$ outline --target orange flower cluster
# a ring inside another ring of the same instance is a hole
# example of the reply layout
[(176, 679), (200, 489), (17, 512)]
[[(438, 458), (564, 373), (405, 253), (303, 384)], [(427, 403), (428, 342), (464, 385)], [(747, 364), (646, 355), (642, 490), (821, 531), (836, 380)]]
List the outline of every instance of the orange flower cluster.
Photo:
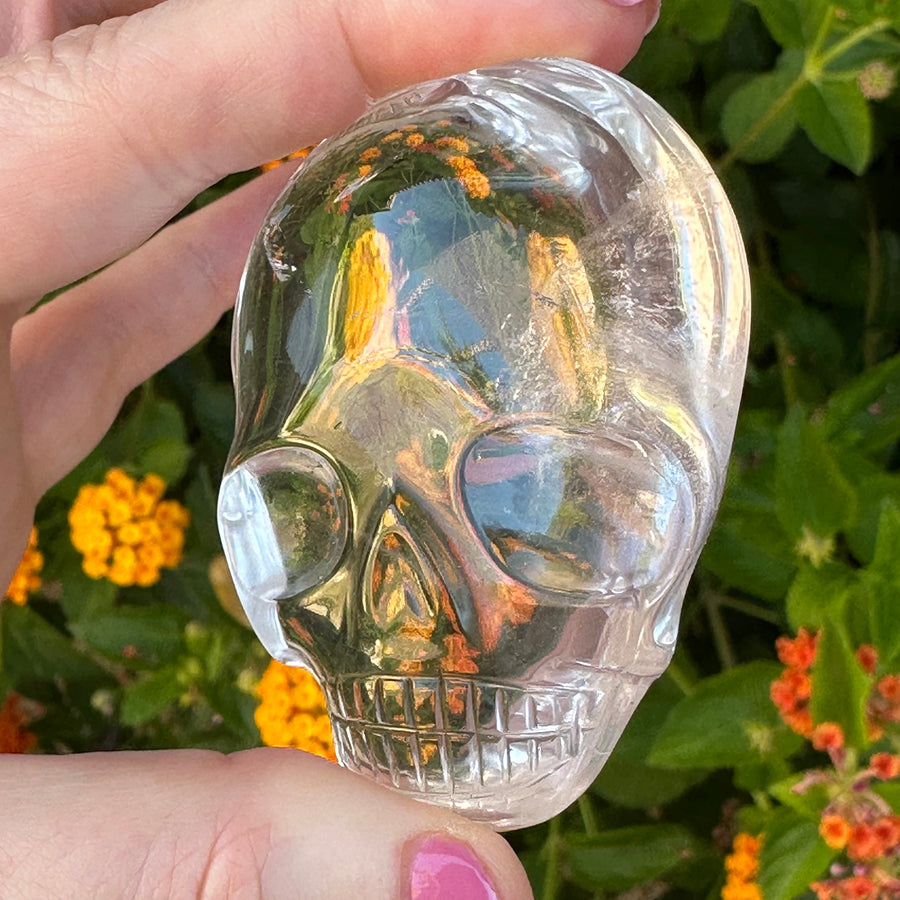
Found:
[(810, 886), (820, 900), (887, 900), (898, 897), (897, 888), (888, 883), (880, 883), (863, 874), (853, 874), (843, 878), (835, 878), (820, 882), (815, 882)]
[[(860, 769), (858, 748), (846, 748), (843, 730), (837, 722), (822, 722), (814, 726), (809, 708), (812, 691), (811, 668), (815, 662), (818, 636), (801, 629), (796, 638), (781, 637), (776, 643), (777, 655), (786, 668), (771, 686), (771, 697), (783, 719), (792, 729), (810, 740), (814, 748), (829, 754), (833, 768), (809, 771), (793, 789), (801, 795), (814, 786), (825, 787), (830, 800), (822, 812), (818, 833), (831, 849), (841, 851), (845, 858), (831, 865), (829, 877), (810, 886), (820, 900), (900, 900), (900, 818), (872, 786), (874, 782), (900, 777), (900, 756), (886, 752), (873, 753), (866, 767)], [(866, 721), (870, 739), (877, 740), (883, 736), (886, 727), (900, 722), (900, 675), (878, 673), (878, 654), (874, 647), (863, 645), (856, 652), (856, 660), (872, 681), (866, 708)]]
[(19, 605), (24, 605), (29, 595), (39, 589), (41, 585), (40, 573), (43, 567), (44, 561), (42, 553), (37, 549), (38, 535), (37, 529), (32, 527), (26, 549), (20, 562), (5, 593), (5, 599)]
[(829, 786), (833, 799), (823, 811), (818, 832), (831, 849), (844, 851), (848, 862), (832, 865), (831, 878), (810, 885), (820, 900), (879, 900), (900, 897), (900, 881), (897, 877), (897, 865), (900, 854), (900, 816), (895, 815), (887, 802), (871, 789), (872, 780), (890, 780), (900, 775), (900, 758), (894, 754), (881, 752), (873, 755), (867, 769), (832, 775), (815, 772), (812, 781)]
[(819, 832), (826, 844), (833, 849), (844, 850), (849, 859), (855, 862), (871, 861), (893, 855), (900, 844), (900, 817), (893, 814), (877, 815), (869, 821), (851, 822), (838, 813), (829, 813), (822, 816), (819, 827)]
[(190, 521), (190, 512), (175, 500), (161, 501), (166, 485), (159, 476), (150, 473), (138, 483), (119, 468), (108, 470), (102, 485), (83, 485), (68, 515), (72, 543), (83, 556), (82, 567), (85, 573), (94, 579), (105, 578), (120, 586), (149, 586), (159, 581), (161, 568), (175, 568), (182, 559), (184, 532)]
[[(781, 637), (776, 642), (777, 655), (786, 668), (771, 686), (770, 695), (785, 723), (803, 737), (812, 738), (814, 730), (810, 709), (812, 682), (809, 670), (815, 661), (818, 635), (800, 629), (796, 638)], [(884, 736), (886, 728), (900, 724), (900, 675), (892, 674), (878, 675), (878, 653), (871, 645), (861, 645), (854, 654), (860, 666), (872, 679), (872, 689), (867, 701), (866, 720), (868, 735), (871, 740), (877, 740)], [(814, 742), (818, 749), (829, 750), (829, 746), (819, 746)]]
[(776, 649), (779, 659), (786, 667), (782, 674), (771, 685), (770, 696), (784, 722), (797, 733), (808, 738), (812, 735), (813, 725), (810, 707), (812, 683), (809, 671), (815, 660), (817, 635), (812, 634), (801, 628), (796, 638), (780, 637), (776, 642)]
[(255, 712), (255, 721), (263, 741), (267, 746), (292, 747), (335, 761), (335, 756), (331, 728), (325, 705), (324, 695), (312, 675), (300, 668), (288, 666), (273, 660), (268, 666), (257, 687), (256, 692), (261, 701)]
[(26, 753), (36, 745), (36, 736), (25, 727), (32, 718), (27, 711), (25, 703), (20, 695), (14, 692), (7, 695), (6, 699), (0, 707), (0, 753)]
[(721, 900), (762, 900), (762, 894), (759, 886), (755, 881), (759, 867), (759, 856), (762, 845), (762, 835), (754, 836), (742, 831), (735, 836), (731, 853), (725, 859), (726, 882), (721, 891)]

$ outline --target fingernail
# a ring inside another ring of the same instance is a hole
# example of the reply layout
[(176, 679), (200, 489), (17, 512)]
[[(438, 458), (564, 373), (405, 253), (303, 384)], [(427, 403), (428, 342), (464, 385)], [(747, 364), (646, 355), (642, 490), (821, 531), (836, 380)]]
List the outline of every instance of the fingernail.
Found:
[(410, 900), (498, 900), (498, 896), (490, 882), (479, 859), (466, 845), (441, 837), (431, 836), (414, 845), (410, 869)]
[(641, 3), (646, 2), (646, 0), (606, 0), (610, 5), (626, 7), (635, 6)]

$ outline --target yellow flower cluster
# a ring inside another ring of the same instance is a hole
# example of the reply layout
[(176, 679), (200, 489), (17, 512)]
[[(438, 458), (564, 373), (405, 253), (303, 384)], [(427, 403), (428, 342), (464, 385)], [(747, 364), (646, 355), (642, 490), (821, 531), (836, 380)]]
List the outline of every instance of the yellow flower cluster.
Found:
[[(347, 299), (344, 332), (346, 358), (350, 361), (357, 359), (372, 339), (379, 321), (392, 310), (395, 302), (390, 264), (391, 248), (387, 236), (374, 228), (370, 228), (359, 237), (351, 249), (349, 260)], [(384, 325), (389, 326), (389, 320)]]
[(300, 749), (331, 760), (335, 760), (331, 728), (326, 709), (324, 695), (312, 675), (302, 669), (271, 661), (256, 689), (260, 702), (255, 712), (255, 721), (265, 745)]
[(490, 193), (491, 189), (489, 179), (478, 169), (476, 164), (471, 158), (464, 156), (450, 156), (447, 161), (454, 171), (458, 180), (470, 196), (477, 199), (485, 199)]
[(175, 500), (161, 500), (166, 485), (158, 475), (149, 474), (138, 483), (119, 468), (108, 470), (102, 485), (83, 485), (68, 515), (72, 543), (83, 556), (82, 568), (86, 574), (95, 579), (106, 578), (120, 586), (149, 586), (159, 581), (161, 568), (174, 568), (181, 561), (184, 541), (184, 531), (190, 521), (190, 512)]
[(42, 553), (37, 549), (38, 533), (36, 528), (32, 528), (26, 549), (20, 562), (5, 593), (5, 598), (18, 605), (24, 605), (29, 594), (33, 593), (39, 589), (41, 585), (40, 573), (43, 567), (44, 561)]
[(759, 886), (755, 881), (759, 867), (759, 856), (762, 845), (762, 835), (755, 836), (742, 832), (734, 837), (732, 853), (725, 858), (726, 883), (721, 892), (721, 900), (762, 900), (762, 894)]
[(306, 158), (314, 147), (308, 146), (281, 158), (264, 163), (261, 167), (262, 171), (266, 172), (278, 167), (283, 164), (292, 161)]

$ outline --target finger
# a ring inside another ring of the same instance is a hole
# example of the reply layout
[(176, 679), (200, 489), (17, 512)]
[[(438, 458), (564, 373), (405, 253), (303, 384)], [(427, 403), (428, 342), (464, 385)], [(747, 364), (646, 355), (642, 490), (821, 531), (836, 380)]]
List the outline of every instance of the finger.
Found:
[(291, 167), (282, 166), (164, 229), (133, 253), (20, 320), (13, 329), (12, 356), (13, 381), (21, 420), (26, 466), (36, 499), (94, 447), (112, 422), (126, 394), (205, 335), (234, 301), (249, 246), (264, 214), (291, 173)]
[(8, 300), (37, 297), (117, 258), (142, 241), (205, 186), (224, 175), (282, 155), (338, 129), (363, 110), (367, 99), (412, 81), (522, 56), (565, 55), (587, 58), (617, 69), (634, 53), (656, 8), (657, 0), (619, 7), (602, 0), (416, 0), (384, 0), (360, 5), (340, 0), (170, 0), (139, 13), (61, 36), (45, 48), (0, 62), (0, 228), (5, 244), (0, 263), (0, 296)]
[(214, 898), (293, 898), (381, 900), (523, 900), (532, 896), (527, 880), (512, 851), (500, 837), (444, 811), (386, 791), (326, 761), (298, 751), (265, 748), (224, 756), (206, 751), (0, 757), (0, 793), (4, 798), (4, 814), (0, 819), (0, 880), (6, 897), (107, 898), (209, 897)]
[(40, 41), (49, 40), (64, 32), (85, 24), (96, 24), (116, 16), (128, 15), (157, 4), (163, 0), (19, 0), (0, 7), (0, 56), (13, 52), (19, 52)]

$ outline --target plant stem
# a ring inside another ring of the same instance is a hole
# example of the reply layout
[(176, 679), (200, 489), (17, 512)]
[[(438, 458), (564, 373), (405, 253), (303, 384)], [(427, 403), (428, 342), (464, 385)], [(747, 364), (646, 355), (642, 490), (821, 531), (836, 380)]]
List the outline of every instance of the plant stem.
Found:
[(741, 137), (720, 160), (717, 167), (720, 174), (729, 168), (754, 141), (769, 128), (790, 105), (799, 91), (807, 82), (805, 71), (800, 73), (782, 94), (776, 98), (763, 115)]
[(693, 691), (694, 686), (693, 681), (679, 664), (674, 659), (666, 669), (666, 673), (672, 681), (686, 696), (690, 695)]
[(541, 900), (558, 900), (560, 887), (559, 862), (561, 835), (560, 817), (556, 816), (549, 822), (549, 832), (543, 848), (546, 864), (544, 880), (541, 895)]
[(822, 62), (817, 58), (826, 40), (833, 23), (835, 14), (834, 6), (829, 6), (823, 18), (818, 31), (814, 40), (807, 51), (807, 60), (814, 60), (817, 64)]
[(735, 667), (737, 661), (728, 632), (721, 614), (720, 604), (716, 595), (708, 591), (703, 591), (703, 601), (711, 627), (714, 642), (722, 670), (727, 670)]
[(780, 331), (775, 334), (774, 342), (778, 358), (778, 365), (781, 378), (785, 404), (788, 409), (800, 401), (793, 372), (795, 364), (788, 343), (786, 335)]
[(833, 45), (826, 51), (819, 56), (817, 61), (820, 69), (824, 68), (847, 51), (859, 43), (891, 27), (890, 21), (886, 19), (877, 19), (868, 25), (855, 30)]
[(724, 595), (718, 595), (718, 602), (719, 606), (729, 608), (742, 613), (746, 615), (769, 623), (780, 626), (784, 625), (783, 617), (775, 611), (749, 601)]
[(578, 803), (586, 835), (590, 837), (599, 833), (599, 828), (593, 806), (590, 799), (587, 794), (582, 794), (579, 798)]

